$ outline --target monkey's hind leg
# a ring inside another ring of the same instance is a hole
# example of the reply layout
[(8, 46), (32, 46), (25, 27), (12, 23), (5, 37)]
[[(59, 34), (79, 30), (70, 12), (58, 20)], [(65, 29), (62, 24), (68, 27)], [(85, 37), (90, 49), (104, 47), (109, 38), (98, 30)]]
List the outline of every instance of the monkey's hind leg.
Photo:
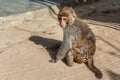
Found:
[(72, 67), (74, 63), (74, 58), (73, 51), (71, 49), (66, 55), (66, 62), (68, 66)]
[(102, 79), (102, 75), (103, 76), (101, 71), (94, 65), (94, 59), (92, 58), (88, 58), (88, 61), (85, 63), (90, 70), (94, 73), (96, 77), (100, 79), (101, 77)]
[(86, 62), (88, 61), (84, 58), (83, 57), (82, 59), (80, 54), (75, 54), (74, 56), (74, 60), (78, 63), (80, 64)]

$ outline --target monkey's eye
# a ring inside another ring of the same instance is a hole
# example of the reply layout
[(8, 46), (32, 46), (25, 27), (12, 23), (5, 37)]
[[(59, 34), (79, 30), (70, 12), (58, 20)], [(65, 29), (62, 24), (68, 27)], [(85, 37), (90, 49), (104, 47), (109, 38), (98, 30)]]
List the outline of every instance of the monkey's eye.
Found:
[(68, 18), (63, 18), (64, 21), (68, 20), (66, 19)]

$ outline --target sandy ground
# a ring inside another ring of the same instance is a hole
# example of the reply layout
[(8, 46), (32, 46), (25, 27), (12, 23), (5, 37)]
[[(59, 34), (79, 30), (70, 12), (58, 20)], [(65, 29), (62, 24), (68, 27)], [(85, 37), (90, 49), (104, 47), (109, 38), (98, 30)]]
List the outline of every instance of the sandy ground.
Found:
[[(27, 21), (21, 24), (22, 25), (17, 25), (5, 28), (4, 27), (0, 28), (0, 57), (0, 80), (98, 80), (91, 71), (89, 71), (87, 67), (83, 64), (79, 64), (75, 63), (73, 67), (69, 67), (62, 61), (57, 62), (59, 63), (53, 64), (49, 63), (49, 60), (54, 57), (57, 49), (54, 48), (54, 46), (59, 45), (61, 45), (60, 44), (62, 40), (62, 30), (59, 26), (57, 21), (54, 19), (44, 17), (43, 19), (40, 19), (32, 21)], [(87, 23), (93, 31), (96, 37), (97, 43), (97, 48), (96, 53), (94, 57), (95, 59), (95, 65), (102, 71), (103, 77), (101, 80), (120, 80), (120, 19), (119, 14), (120, 16), (120, 11), (116, 11), (118, 12), (113, 12), (109, 14), (96, 14), (89, 16), (85, 16), (83, 21)], [(47, 22), (45, 21), (48, 20)], [(45, 27), (48, 26), (50, 27)]]

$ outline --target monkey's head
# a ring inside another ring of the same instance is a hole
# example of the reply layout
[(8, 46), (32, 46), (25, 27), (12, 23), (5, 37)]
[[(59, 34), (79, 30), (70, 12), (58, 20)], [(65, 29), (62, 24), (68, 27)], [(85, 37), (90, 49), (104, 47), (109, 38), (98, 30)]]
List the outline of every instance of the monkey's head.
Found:
[(62, 28), (65, 28), (73, 24), (76, 17), (76, 14), (74, 10), (72, 9), (74, 8), (69, 7), (65, 7), (61, 9), (58, 14), (58, 19), (59, 23)]

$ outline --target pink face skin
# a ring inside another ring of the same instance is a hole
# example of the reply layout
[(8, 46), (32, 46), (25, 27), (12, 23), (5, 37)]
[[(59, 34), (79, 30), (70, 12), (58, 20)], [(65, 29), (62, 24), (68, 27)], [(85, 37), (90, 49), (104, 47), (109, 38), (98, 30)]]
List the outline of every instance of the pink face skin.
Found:
[(59, 18), (59, 23), (61, 27), (61, 28), (65, 28), (67, 25), (67, 17), (62, 16), (62, 17)]

